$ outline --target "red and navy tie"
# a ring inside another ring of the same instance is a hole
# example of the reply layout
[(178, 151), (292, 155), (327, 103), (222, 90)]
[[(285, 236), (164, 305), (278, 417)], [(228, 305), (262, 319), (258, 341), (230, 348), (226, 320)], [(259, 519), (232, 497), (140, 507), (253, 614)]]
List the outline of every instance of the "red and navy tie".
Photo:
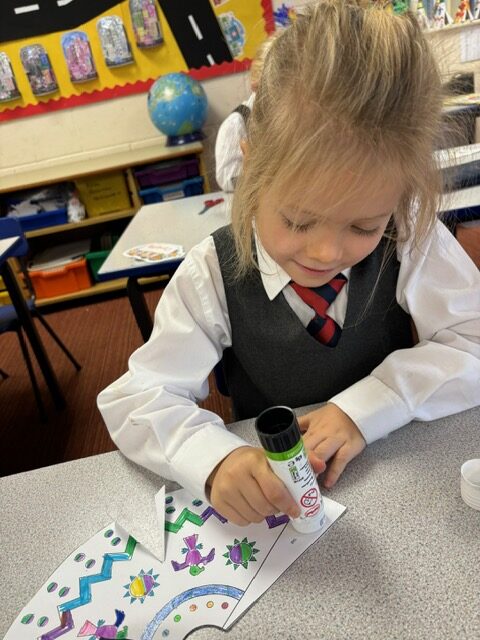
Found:
[(338, 294), (346, 283), (347, 279), (342, 273), (338, 273), (334, 278), (324, 285), (319, 287), (311, 288), (305, 287), (293, 282), (289, 283), (301, 299), (315, 311), (315, 315), (308, 325), (307, 330), (312, 336), (327, 346), (332, 347), (336, 346), (341, 335), (341, 329), (337, 323), (326, 314), (328, 308), (333, 302)]

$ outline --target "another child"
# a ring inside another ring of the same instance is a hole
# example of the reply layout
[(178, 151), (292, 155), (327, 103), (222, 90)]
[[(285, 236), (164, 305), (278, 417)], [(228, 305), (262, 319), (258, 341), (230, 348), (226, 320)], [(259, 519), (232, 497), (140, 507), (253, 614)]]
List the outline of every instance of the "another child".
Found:
[(241, 148), (242, 141), (247, 139), (247, 124), (254, 102), (256, 89), (259, 81), (264, 59), (271, 44), (276, 36), (275, 34), (266, 39), (259, 48), (250, 68), (250, 83), (252, 92), (247, 100), (238, 105), (219, 127), (216, 140), (215, 149), (216, 180), (221, 189), (227, 192), (232, 192), (242, 169), (243, 155)]
[(233, 226), (220, 229), (189, 253), (159, 301), (152, 338), (131, 356), (127, 373), (100, 394), (98, 404), (114, 441), (126, 456), (165, 477), (175, 479), (194, 495), (207, 497), (218, 511), (235, 523), (248, 524), (280, 510), (296, 516), (298, 511), (284, 484), (270, 471), (264, 453), (228, 431), (220, 418), (196, 405), (208, 395), (208, 375), (222, 358), (237, 418), (253, 417), (268, 406), (282, 404), (294, 407), (327, 402), (300, 419), (305, 443), (317, 473), (324, 471), (324, 486), (333, 486), (349, 461), (371, 443), (415, 419), (428, 421), (473, 407), (480, 400), (480, 272), (437, 217), (439, 181), (432, 153), (441, 122), (441, 87), (435, 62), (413, 15), (394, 16), (376, 6), (349, 0), (322, 0), (275, 39), (267, 56), (250, 118), (244, 168), (233, 198)]

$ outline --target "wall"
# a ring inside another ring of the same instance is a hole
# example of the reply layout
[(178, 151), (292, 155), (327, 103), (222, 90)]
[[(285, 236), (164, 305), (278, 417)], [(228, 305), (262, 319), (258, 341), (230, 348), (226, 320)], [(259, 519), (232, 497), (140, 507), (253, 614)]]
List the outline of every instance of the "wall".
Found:
[[(160, 146), (164, 143), (164, 138), (151, 122), (146, 109), (146, 94), (140, 94), (42, 115), (0, 123), (0, 169), (14, 168), (28, 172), (29, 165), (54, 159), (75, 157), (79, 159), (88, 152), (96, 151), (105, 156), (118, 145), (130, 142), (157, 139)], [(204, 129), (207, 166), (211, 177), (213, 169), (213, 147), (218, 126), (231, 110), (249, 95), (249, 82), (247, 72), (211, 79), (202, 83), (206, 91), (209, 103), (208, 119)]]
[[(151, 123), (146, 111), (146, 93), (68, 110), (64, 110), (45, 115), (11, 121), (0, 124), (0, 169), (13, 168), (28, 172), (29, 165), (55, 158), (78, 157), (93, 150), (105, 156), (117, 145), (158, 138), (159, 145), (163, 143), (163, 138)], [(236, 74), (208, 80), (203, 83), (209, 100), (209, 113), (205, 131), (207, 137), (205, 142), (207, 166), (211, 177), (213, 173), (213, 148), (217, 127), (230, 111), (249, 95), (248, 74)], [(476, 79), (476, 91), (480, 92), (480, 60), (465, 64), (461, 63), (461, 35), (464, 30), (474, 30), (480, 34), (480, 21), (473, 26), (456, 26), (433, 32), (429, 32), (428, 36), (437, 55), (443, 75), (447, 78), (454, 73), (464, 70), (474, 70)]]

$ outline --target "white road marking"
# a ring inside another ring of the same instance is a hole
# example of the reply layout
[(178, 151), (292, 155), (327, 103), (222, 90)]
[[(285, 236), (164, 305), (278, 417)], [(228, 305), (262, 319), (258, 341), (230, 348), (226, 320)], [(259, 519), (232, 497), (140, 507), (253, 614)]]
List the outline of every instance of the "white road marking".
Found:
[(215, 65), (215, 61), (211, 54), (207, 54), (207, 56), (206, 57), (210, 65)]
[(200, 29), (193, 16), (190, 14), (189, 16), (188, 14), (188, 19), (195, 34), (198, 40), (202, 40), (203, 39), (203, 35)]
[(32, 4), (30, 5), (26, 5), (18, 7), (15, 8), (14, 11), (17, 15), (34, 11), (39, 10), (40, 8), (39, 4)]
[(57, 0), (57, 5), (60, 7), (65, 6), (74, 1), (72, 0)]

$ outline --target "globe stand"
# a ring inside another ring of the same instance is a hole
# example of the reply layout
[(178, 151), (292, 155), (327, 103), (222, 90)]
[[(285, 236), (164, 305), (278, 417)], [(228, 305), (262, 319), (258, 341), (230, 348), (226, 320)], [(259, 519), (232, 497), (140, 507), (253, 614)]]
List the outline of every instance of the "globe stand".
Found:
[(167, 136), (166, 146), (178, 146), (202, 140), (206, 137), (201, 131), (197, 131), (192, 133), (177, 135), (171, 135)]

